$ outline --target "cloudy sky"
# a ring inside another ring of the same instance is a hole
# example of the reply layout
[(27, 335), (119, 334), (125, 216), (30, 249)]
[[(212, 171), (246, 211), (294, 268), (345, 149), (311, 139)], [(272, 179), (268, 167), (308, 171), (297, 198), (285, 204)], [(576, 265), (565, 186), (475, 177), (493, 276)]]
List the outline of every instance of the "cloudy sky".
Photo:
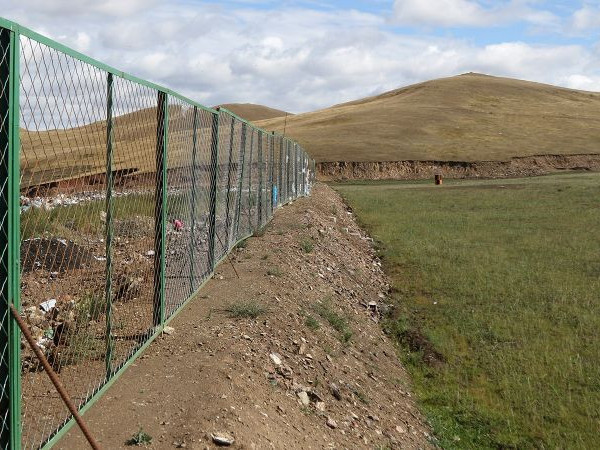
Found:
[(312, 110), (426, 80), (472, 71), (544, 82), (574, 88), (600, 91), (600, 0), (300, 0), (235, 0), (213, 1), (187, 0), (0, 0), (0, 14), (115, 67), (174, 89), (207, 105), (230, 102), (252, 102), (297, 112)]

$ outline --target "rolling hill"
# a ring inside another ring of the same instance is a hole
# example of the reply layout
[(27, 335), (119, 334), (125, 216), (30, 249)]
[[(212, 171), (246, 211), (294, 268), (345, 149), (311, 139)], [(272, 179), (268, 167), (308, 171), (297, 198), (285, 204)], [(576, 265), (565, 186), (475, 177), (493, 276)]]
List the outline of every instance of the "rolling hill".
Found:
[(249, 103), (231, 103), (229, 104), (223, 104), (219, 106), (227, 109), (239, 116), (251, 122), (281, 117), (285, 117), (288, 113), (284, 111), (272, 108), (266, 106)]
[[(504, 161), (514, 157), (544, 155), (600, 154), (600, 93), (579, 91), (526, 81), (470, 73), (449, 78), (434, 80), (402, 88), (379, 95), (338, 105), (321, 110), (287, 117), (286, 134), (295, 139), (319, 162), (334, 161), (401, 161), (405, 160), (428, 161)], [(285, 120), (281, 117), (257, 122), (259, 127), (282, 132)]]

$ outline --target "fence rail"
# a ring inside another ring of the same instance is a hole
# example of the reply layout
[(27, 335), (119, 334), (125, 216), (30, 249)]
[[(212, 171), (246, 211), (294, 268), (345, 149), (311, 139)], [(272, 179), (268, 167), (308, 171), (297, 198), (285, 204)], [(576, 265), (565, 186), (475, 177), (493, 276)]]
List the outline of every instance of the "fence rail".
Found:
[(210, 109), (168, 89), (119, 71), (0, 17), (0, 449), (49, 448), (74, 423), (31, 351), (24, 345), (8, 306), (19, 309), (38, 345), (60, 376), (80, 410), (84, 412), (149, 344), (213, 274), (216, 266), (238, 243), (269, 222), (276, 208), (299, 197), (309, 195), (315, 173), (315, 163), (294, 140), (259, 128), (225, 109)]

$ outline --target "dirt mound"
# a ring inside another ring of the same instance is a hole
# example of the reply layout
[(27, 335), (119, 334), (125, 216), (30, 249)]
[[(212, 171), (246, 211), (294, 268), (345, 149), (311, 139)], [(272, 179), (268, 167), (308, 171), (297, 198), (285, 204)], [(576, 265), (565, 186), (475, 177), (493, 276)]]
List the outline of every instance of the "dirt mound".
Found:
[(433, 178), (436, 173), (448, 178), (507, 178), (542, 175), (569, 170), (600, 171), (600, 155), (591, 154), (581, 155), (545, 155), (513, 158), (508, 161), (490, 161), (468, 162), (442, 161), (396, 161), (374, 162), (323, 162), (317, 164), (318, 178), (323, 181), (363, 180), (377, 180), (394, 179), (401, 180), (424, 179)]
[(49, 272), (64, 272), (68, 270), (78, 269), (88, 265), (94, 261), (92, 253), (88, 250), (72, 241), (58, 238), (45, 239), (43, 238), (37, 238), (33, 239), (25, 240), (21, 243), (21, 264), (23, 272), (30, 272), (36, 270), (45, 270)]
[[(380, 315), (386, 311), (389, 286), (368, 237), (363, 234), (339, 196), (328, 187), (317, 184), (312, 197), (299, 200), (277, 212), (262, 237), (251, 238), (232, 253), (232, 265), (226, 260), (196, 299), (169, 324), (175, 328), (149, 348), (85, 416), (88, 424), (104, 448), (119, 448), (141, 428), (154, 438), (148, 448), (213, 448), (213, 435), (224, 434), (235, 439), (234, 448), (431, 448), (430, 431), (413, 403), (409, 379), (399, 362), (397, 350), (378, 324)], [(56, 448), (86, 448), (84, 438), (74, 429)]]

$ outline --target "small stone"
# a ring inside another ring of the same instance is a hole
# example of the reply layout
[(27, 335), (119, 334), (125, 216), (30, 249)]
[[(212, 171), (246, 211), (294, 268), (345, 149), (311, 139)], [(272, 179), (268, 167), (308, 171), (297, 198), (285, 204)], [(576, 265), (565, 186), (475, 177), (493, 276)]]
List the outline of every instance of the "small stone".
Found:
[(146, 256), (151, 257), (149, 256), (153, 256), (155, 255), (155, 251), (154, 250), (150, 250), (146, 252)]
[(396, 427), (396, 431), (400, 434), (405, 434), (407, 431), (403, 426), (399, 425), (397, 426)]
[(300, 355), (304, 355), (307, 351), (307, 346), (305, 342), (301, 343), (298, 350), (298, 354)]
[(337, 428), (338, 425), (337, 425), (336, 421), (329, 417), (328, 416), (326, 423), (327, 426), (333, 429)]
[(175, 329), (174, 328), (169, 326), (165, 326), (163, 330), (163, 333), (169, 335), (173, 335), (175, 331)]
[(330, 389), (333, 396), (338, 400), (342, 400), (342, 397), (341, 392), (339, 388), (335, 383), (331, 383), (330, 385)]
[(323, 402), (317, 402), (315, 405), (316, 409), (320, 411), (325, 412), (326, 408), (325, 403)]
[(297, 395), (304, 406), (308, 406), (310, 402), (307, 392), (303, 391), (297, 393)]
[(282, 364), (281, 357), (276, 353), (271, 353), (269, 356), (273, 363), (278, 366)]
[(211, 433), (211, 438), (214, 443), (219, 446), (229, 446), (233, 444), (235, 442), (234, 438), (228, 435), (221, 433), (213, 433), (212, 435)]

